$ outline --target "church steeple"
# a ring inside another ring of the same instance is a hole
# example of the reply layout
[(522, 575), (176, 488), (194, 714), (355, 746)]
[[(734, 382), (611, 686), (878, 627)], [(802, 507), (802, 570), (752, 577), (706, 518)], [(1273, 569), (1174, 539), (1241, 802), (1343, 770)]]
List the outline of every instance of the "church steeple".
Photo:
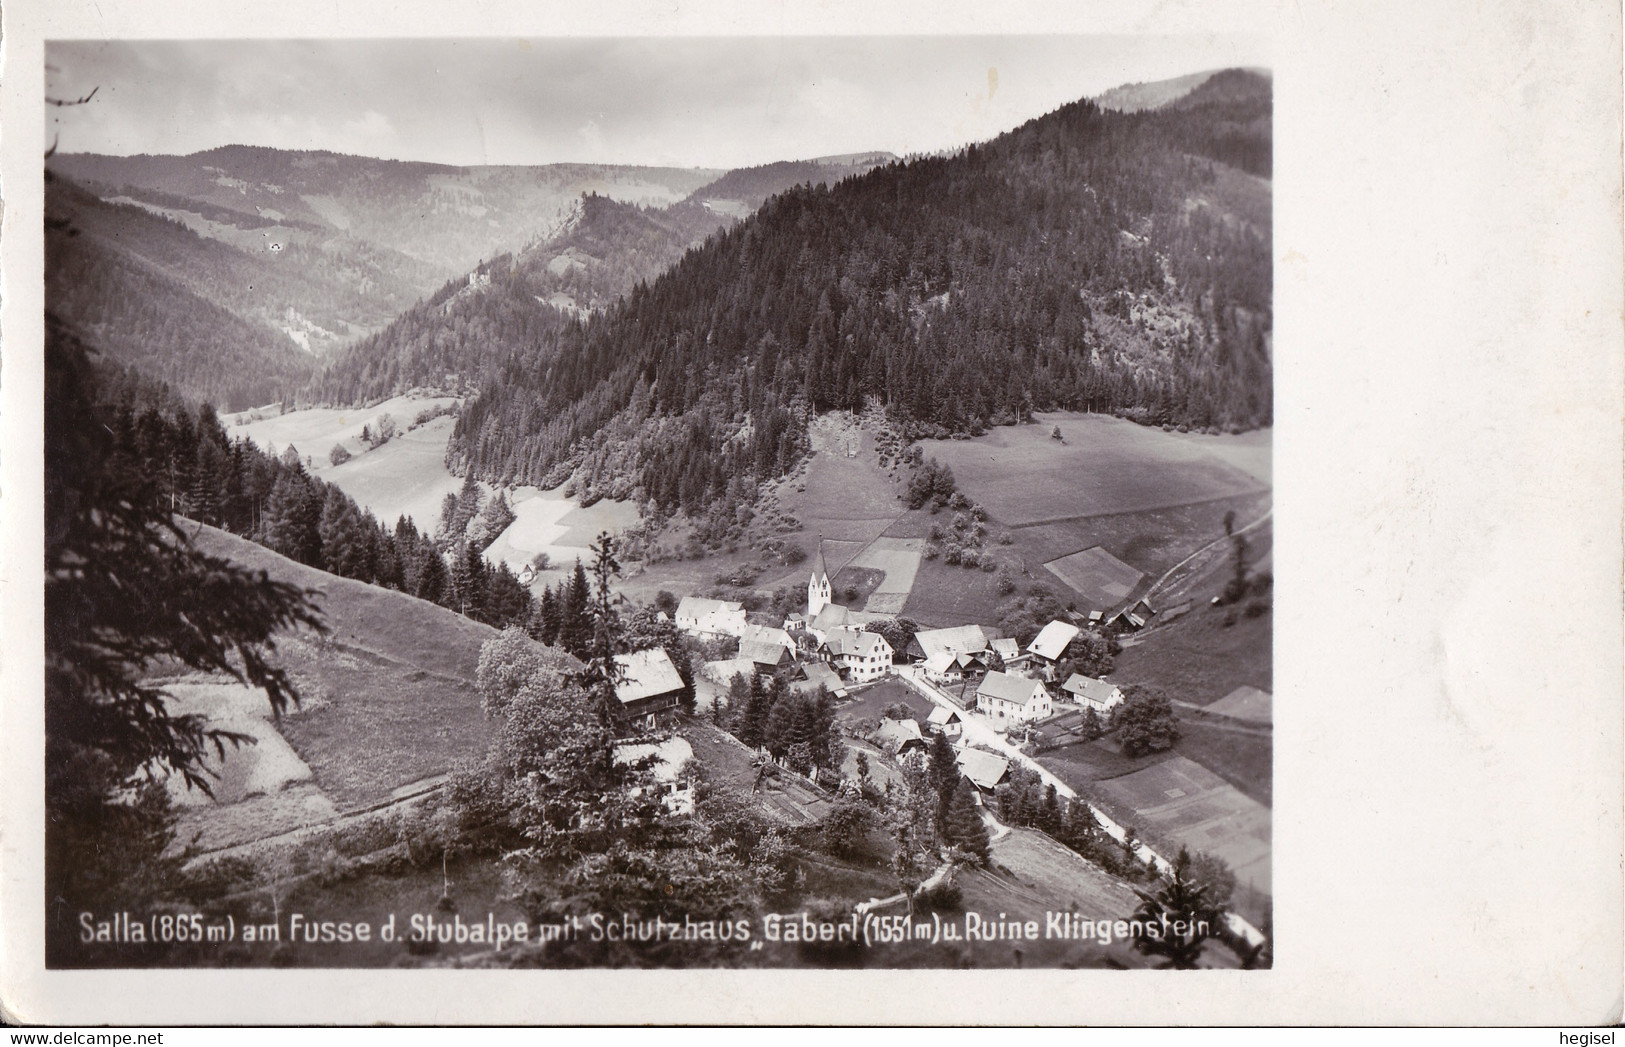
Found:
[(820, 534), (817, 549), (813, 562), (811, 576), (808, 583), (808, 610), (807, 614), (809, 619), (816, 617), (821, 610), (831, 602), (831, 583), (828, 575), (822, 550), (822, 539)]

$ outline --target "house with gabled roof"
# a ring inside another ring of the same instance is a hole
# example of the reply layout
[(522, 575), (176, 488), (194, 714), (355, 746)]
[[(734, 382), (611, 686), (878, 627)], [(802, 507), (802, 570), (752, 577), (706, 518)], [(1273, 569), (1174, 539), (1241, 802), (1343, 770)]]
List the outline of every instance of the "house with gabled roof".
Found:
[(927, 748), (923, 733), (918, 722), (913, 719), (895, 720), (883, 717), (873, 737), (874, 741), (899, 757), (911, 751), (923, 751)]
[(944, 653), (955, 654), (983, 652), (989, 648), (991, 630), (979, 625), (972, 624), (954, 627), (916, 631), (904, 652), (912, 662), (926, 662), (936, 655)]
[(712, 638), (726, 636), (740, 637), (746, 629), (746, 613), (741, 603), (689, 596), (680, 601), (674, 615), (674, 623), (680, 630), (702, 638)]
[(785, 629), (751, 623), (747, 623), (740, 636), (741, 645), (753, 642), (759, 643), (776, 644), (785, 648), (793, 653), (797, 647), (795, 641)]
[(1003, 723), (1025, 723), (1046, 718), (1053, 713), (1052, 698), (1041, 681), (1002, 672), (988, 672), (976, 691), (976, 710), (994, 719), (996, 725)]
[(963, 731), (963, 719), (957, 711), (946, 706), (936, 705), (927, 718), (926, 729), (932, 734), (943, 733), (951, 739), (959, 737)]
[(772, 673), (794, 662), (790, 649), (775, 643), (747, 640), (740, 643), (738, 657), (752, 662), (759, 672)]
[(693, 815), (694, 809), (694, 777), (692, 770), (694, 755), (691, 743), (679, 736), (673, 736), (659, 742), (622, 742), (613, 747), (612, 758), (620, 766), (643, 766), (650, 784), (637, 787), (636, 793), (654, 793), (669, 813), (681, 816)]
[(1062, 691), (1081, 707), (1094, 709), (1098, 713), (1106, 713), (1125, 701), (1125, 697), (1119, 686), (1074, 672), (1061, 687)]
[(994, 638), (989, 641), (989, 649), (993, 654), (997, 654), (1004, 664), (1004, 670), (1014, 672), (1018, 672), (1026, 668), (1030, 662), (1031, 656), (1021, 650), (1017, 641), (1013, 638)]
[(621, 678), (615, 685), (615, 694), (620, 704), (620, 719), (627, 721), (641, 720), (651, 725), (664, 716), (676, 710), (686, 690), (686, 686), (679, 672), (664, 649), (656, 647), (623, 655), (616, 655), (614, 661)]
[(985, 794), (990, 794), (1009, 777), (1009, 761), (1005, 758), (986, 751), (970, 748), (965, 748), (959, 752), (956, 762), (961, 772), (980, 791)]
[(951, 652), (943, 651), (934, 654), (921, 665), (927, 678), (938, 683), (955, 683), (986, 671), (988, 667), (986, 651), (956, 654)]
[(890, 671), (893, 653), (891, 646), (880, 634), (849, 627), (832, 629), (819, 648), (820, 653), (843, 678), (853, 683), (863, 683), (878, 679)]
[(804, 680), (791, 682), (789, 686), (795, 693), (810, 694), (816, 692), (819, 687), (824, 687), (835, 699), (845, 699), (847, 695), (845, 684), (834, 670), (820, 662), (804, 662), (801, 667), (805, 676)]
[(1081, 632), (1077, 626), (1061, 620), (1053, 620), (1042, 629), (1028, 646), (1027, 650), (1032, 656), (1051, 666), (1061, 659), (1067, 647)]

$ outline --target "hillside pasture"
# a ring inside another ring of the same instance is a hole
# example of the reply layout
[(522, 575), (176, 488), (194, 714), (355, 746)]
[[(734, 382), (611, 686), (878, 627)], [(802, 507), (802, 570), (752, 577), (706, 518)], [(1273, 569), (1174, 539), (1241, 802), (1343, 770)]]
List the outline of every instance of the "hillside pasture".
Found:
[[(1037, 424), (994, 428), (984, 436), (967, 440), (920, 440), (926, 458), (936, 458), (952, 470), (958, 487), (1006, 525), (1018, 527), (1050, 521), (1117, 513), (1140, 512), (1263, 491), (1269, 484), (1228, 461), (1236, 453), (1218, 454), (1217, 436), (1192, 439), (1190, 434), (1167, 433), (1106, 415), (1059, 414), (1036, 416)], [(1050, 437), (1056, 426), (1063, 432), (1061, 442)]]
[(273, 445), (279, 454), (291, 443), (303, 454), (312, 456), (325, 466), (327, 453), (335, 443), (342, 442), (354, 453), (364, 427), (375, 425), (384, 414), (391, 415), (399, 430), (405, 430), (421, 411), (457, 404), (457, 398), (401, 395), (365, 408), (343, 407), (310, 407), (279, 414), (276, 405), (221, 416), (230, 436), (248, 438), (263, 450)]
[(451, 417), (439, 417), (410, 432), (403, 433), (371, 451), (358, 441), (350, 449), (355, 456), (340, 466), (332, 466), (327, 456), (332, 444), (313, 450), (315, 475), (339, 488), (383, 523), (392, 527), (401, 515), (410, 517), (420, 530), (431, 533), (437, 528), (445, 495), (458, 493), (462, 481), (451, 474), (443, 462), (446, 444), (455, 422)]
[(1204, 766), (1183, 757), (1176, 757), (1150, 768), (1096, 784), (1095, 790), (1117, 806), (1135, 812), (1135, 823), (1151, 840), (1157, 837), (1222, 858), (1235, 874), (1238, 882), (1265, 893), (1270, 891), (1270, 853), (1271, 833), (1269, 809), (1249, 798)]
[(880, 467), (873, 435), (859, 424), (847, 422), (843, 415), (835, 414), (818, 417), (809, 428), (812, 453), (793, 476), (771, 487), (771, 496), (780, 510), (800, 521), (809, 557), (820, 534), (824, 539), (858, 543), (844, 557), (826, 553), (832, 565), (844, 562), (879, 537), (904, 510), (899, 495), (901, 484)]
[(274, 578), (313, 590), (331, 631), (324, 636), (308, 633), (280, 633), (272, 660), (288, 670), (305, 701), (282, 718), (280, 732), (313, 773), (315, 783), (342, 809), (388, 798), (399, 787), (449, 771), (463, 762), (482, 758), (490, 740), (490, 727), (481, 710), (475, 680), (480, 646), (497, 631), (437, 606), (397, 592), (326, 574), (222, 531), (201, 527), (195, 543), (205, 551), (269, 573)]
[(1172, 623), (1149, 630), (1121, 652), (1111, 675), (1113, 682), (1143, 684), (1158, 689), (1171, 698), (1196, 705), (1208, 705), (1245, 686), (1272, 692), (1272, 612), (1250, 617), (1240, 613), (1229, 627), (1223, 624), (1233, 609), (1202, 604)]

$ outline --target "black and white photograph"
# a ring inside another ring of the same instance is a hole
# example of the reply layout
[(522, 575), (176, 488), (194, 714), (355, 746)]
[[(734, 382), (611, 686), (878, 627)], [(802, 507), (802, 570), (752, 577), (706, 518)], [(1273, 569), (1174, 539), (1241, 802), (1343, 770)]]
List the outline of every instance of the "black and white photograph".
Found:
[(50, 966), (1264, 968), (1272, 963), (1271, 75), (1260, 40), (973, 37), (764, 40), (63, 41), (46, 46), (46, 946)]
[(42, 1044), (200, 1045), (254, 1026), (333, 1026), (382, 1039), (460, 1025), (516, 1040), (535, 1026), (739, 1026), (810, 1038), (830, 1026), (1071, 1027), (1157, 1042), (1240, 1025), (1262, 1042), (1310, 1027), (1550, 1027), (1545, 1043), (1604, 1044), (1625, 1012), (1625, 79), (1625, 11), (1588, 0), (1114, 0), (816, 0), (812, 3), (349, 0), (10, 0), (0, 20), (0, 1022), (40, 1028)]

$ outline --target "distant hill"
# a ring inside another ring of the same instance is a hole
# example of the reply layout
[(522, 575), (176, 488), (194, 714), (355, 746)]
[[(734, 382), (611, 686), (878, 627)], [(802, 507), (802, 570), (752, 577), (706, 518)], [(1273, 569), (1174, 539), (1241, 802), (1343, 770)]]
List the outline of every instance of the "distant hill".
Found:
[(427, 264), (429, 285), (473, 268), (483, 258), (514, 249), (553, 230), (573, 201), (586, 191), (633, 203), (663, 205), (675, 202), (723, 173), (717, 170), (569, 164), (465, 167), (245, 146), (227, 146), (187, 156), (109, 156), (93, 154), (56, 155), (48, 164), (54, 172), (109, 192), (123, 188), (152, 191), (255, 218), (290, 223), (371, 243)]
[(1268, 82), (1270, 75), (1266, 69), (1232, 69), (1223, 71), (1211, 70), (1160, 81), (1139, 82), (1118, 86), (1096, 96), (1093, 100), (1102, 108), (1127, 113), (1163, 108), (1188, 97), (1216, 77), (1227, 79), (1237, 73), (1246, 73)]
[(1082, 100), (953, 156), (890, 164), (832, 186), (789, 189), (594, 320), (556, 326), (557, 336), (513, 353), (465, 405), (448, 455), (451, 465), (496, 482), (558, 483), (574, 472), (580, 490), (646, 499), (662, 511), (735, 515), (755, 482), (785, 474), (806, 450), (806, 424), (814, 412), (882, 404), (910, 433), (946, 435), (1019, 420), (1045, 408), (1094, 408), (1145, 421), (1212, 429), (1266, 426), (1271, 419), (1270, 101), (1267, 78), (1244, 72), (1224, 92), (1184, 108), (1118, 113)]
[(188, 395), (231, 409), (266, 403), (300, 387), (313, 371), (313, 360), (288, 335), (271, 327), (276, 302), (311, 292), (299, 276), (269, 272), (236, 248), (198, 236), (180, 225), (133, 206), (108, 205), (60, 179), (52, 179), (46, 190), (45, 293), (47, 308), (108, 359), (163, 380)]
[(806, 161), (787, 161), (730, 171), (715, 181), (695, 191), (688, 199), (713, 210), (741, 218), (757, 210), (768, 197), (800, 184), (833, 184), (849, 176), (862, 173), (897, 159), (895, 154), (880, 152), (827, 157)]
[(785, 162), (732, 171), (667, 207), (640, 206), (597, 194), (585, 194), (572, 204), (554, 231), (514, 253), (493, 258), (462, 278), (453, 279), (382, 332), (353, 344), (314, 380), (309, 395), (324, 403), (363, 402), (425, 386), (453, 392), (473, 391), (518, 355), (532, 356), (540, 339), (554, 338), (561, 326), (592, 311), (608, 308), (639, 284), (653, 280), (713, 234), (754, 212), (765, 199), (801, 184), (830, 185), (895, 157), (873, 153), (801, 162)]

